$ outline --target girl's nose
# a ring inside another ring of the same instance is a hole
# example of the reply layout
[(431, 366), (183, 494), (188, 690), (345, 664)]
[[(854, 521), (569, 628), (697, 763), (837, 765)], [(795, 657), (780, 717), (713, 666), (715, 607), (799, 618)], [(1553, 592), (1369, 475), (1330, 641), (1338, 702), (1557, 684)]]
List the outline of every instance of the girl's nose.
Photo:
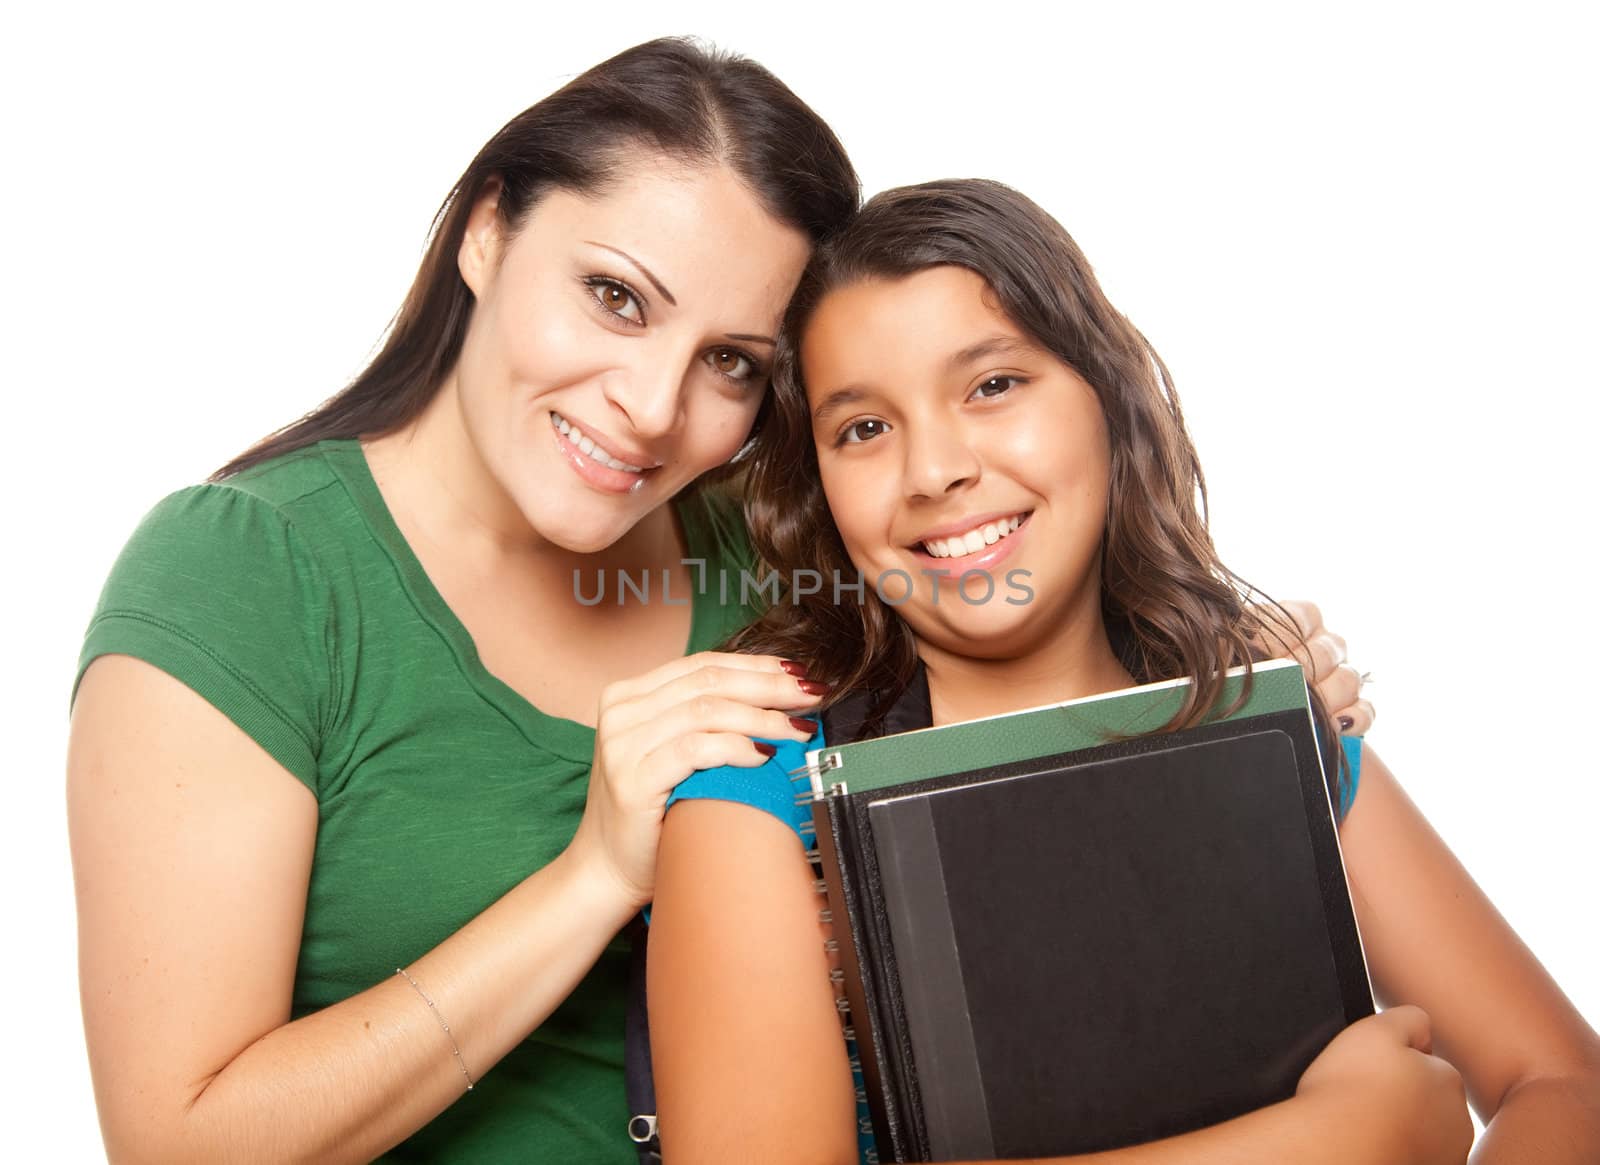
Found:
[(940, 497), (976, 482), (982, 474), (980, 460), (958, 424), (940, 420), (915, 426), (905, 441), (904, 489), (907, 496), (933, 498)]

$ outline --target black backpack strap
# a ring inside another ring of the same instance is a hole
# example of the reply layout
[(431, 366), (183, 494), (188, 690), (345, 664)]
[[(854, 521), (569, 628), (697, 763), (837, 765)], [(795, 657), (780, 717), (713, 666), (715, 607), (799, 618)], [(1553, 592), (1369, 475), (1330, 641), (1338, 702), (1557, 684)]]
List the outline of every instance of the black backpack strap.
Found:
[(646, 986), (648, 926), (641, 914), (631, 920), (626, 929), (631, 944), (625, 1024), (625, 1087), (629, 1114), (628, 1135), (638, 1148), (640, 1165), (661, 1165), (649, 1037)]
[(930, 727), (932, 723), (930, 698), (925, 667), (919, 661), (907, 682), (887, 709), (881, 707), (885, 691), (863, 689), (848, 693), (824, 710), (820, 716), (826, 741), (831, 744), (851, 743), (867, 737), (889, 735)]

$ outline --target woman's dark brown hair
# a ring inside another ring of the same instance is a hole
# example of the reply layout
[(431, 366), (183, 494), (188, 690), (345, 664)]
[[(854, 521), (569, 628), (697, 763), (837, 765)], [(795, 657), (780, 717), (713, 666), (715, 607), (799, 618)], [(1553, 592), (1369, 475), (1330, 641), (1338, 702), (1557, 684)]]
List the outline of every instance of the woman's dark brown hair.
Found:
[[(982, 276), (1009, 320), (1080, 375), (1094, 389), (1106, 419), (1110, 449), (1109, 503), (1102, 552), (1101, 592), (1104, 618), (1126, 666), (1142, 683), (1191, 675), (1195, 680), (1168, 730), (1189, 727), (1209, 715), (1221, 698), (1225, 669), (1250, 663), (1263, 617), (1292, 643), (1300, 638), (1288, 616), (1268, 604), (1265, 617), (1245, 604), (1256, 592), (1220, 563), (1207, 528), (1204, 477), (1167, 369), (1145, 337), (1109, 303), (1077, 245), (1056, 221), (1025, 196), (997, 182), (968, 180), (934, 182), (885, 192), (870, 200), (848, 228), (814, 255), (788, 311), (779, 348), (769, 414), (752, 451), (745, 493), (752, 537), (763, 566), (785, 580), (806, 569), (857, 578), (823, 497), (798, 351), (807, 324), (825, 294), (870, 279), (896, 280), (936, 266), (957, 265)], [(831, 587), (814, 594), (790, 593), (734, 640), (735, 649), (790, 657), (839, 692), (876, 692), (869, 731), (908, 684), (916, 665), (914, 641), (904, 622), (867, 585), (860, 601), (835, 602)]]
[(435, 217), (430, 241), (415, 280), (376, 357), (347, 387), (303, 418), (273, 434), (218, 471), (218, 479), (320, 440), (386, 434), (415, 419), (433, 398), (459, 357), (474, 301), (457, 268), (457, 256), (472, 208), (492, 182), (500, 182), (499, 213), (508, 233), (516, 233), (540, 198), (552, 188), (597, 195), (628, 170), (630, 153), (645, 149), (685, 163), (724, 163), (748, 185), (774, 217), (820, 243), (843, 227), (860, 203), (859, 180), (843, 148), (828, 126), (768, 70), (748, 59), (702, 47), (685, 38), (664, 38), (635, 46), (592, 68), (510, 121), (484, 146), (452, 189)]

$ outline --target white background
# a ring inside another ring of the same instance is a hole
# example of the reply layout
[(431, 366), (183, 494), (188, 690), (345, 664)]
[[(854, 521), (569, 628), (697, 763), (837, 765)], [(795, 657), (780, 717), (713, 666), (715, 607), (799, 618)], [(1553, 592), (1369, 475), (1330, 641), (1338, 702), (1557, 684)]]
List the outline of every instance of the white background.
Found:
[(1591, 673), (1600, 645), (1593, 615), (1596, 270), (1593, 31), (1579, 6), (1444, 6), (1051, 5), (1049, 21), (993, 3), (875, 15), (866, 7), (523, 4), (313, 9), (278, 3), (252, 9), (55, 6), (8, 18), (3, 85), (4, 316), (9, 446), (2, 461), (12, 651), (6, 668), (8, 953), (4, 957), (10, 1143), (40, 1138), (23, 1160), (95, 1161), (100, 1155), (74, 982), (74, 923), (61, 786), (68, 697), (78, 642), (111, 559), (146, 508), (338, 389), (367, 358), (408, 283), (437, 203), (482, 141), (512, 114), (610, 53), (660, 33), (694, 32), (763, 60), (837, 127), (871, 190), (940, 176), (994, 176), (1031, 193), (1074, 232), (1118, 305), (1152, 338), (1174, 372), (1210, 479), (1215, 533), (1229, 565), (1275, 594), (1315, 598), (1378, 682), (1376, 744), (1431, 819), (1591, 1021), (1600, 1020), (1592, 847), (1599, 807)]

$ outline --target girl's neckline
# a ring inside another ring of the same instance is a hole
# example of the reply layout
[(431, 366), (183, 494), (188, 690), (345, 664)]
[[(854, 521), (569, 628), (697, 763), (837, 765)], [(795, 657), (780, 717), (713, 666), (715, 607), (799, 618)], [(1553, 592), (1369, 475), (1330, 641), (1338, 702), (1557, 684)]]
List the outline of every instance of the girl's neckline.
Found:
[[(322, 453), (351, 497), (371, 533), (395, 568), (401, 583), (420, 615), (450, 647), (466, 679), (489, 704), (497, 709), (540, 748), (586, 764), (592, 761), (595, 728), (580, 722), (546, 712), (491, 672), (483, 663), (471, 634), (440, 594), (398, 526), (376, 482), (359, 441), (346, 439), (320, 442)], [(681, 528), (688, 557), (710, 560), (716, 556), (709, 528), (696, 505), (680, 497), (670, 501)], [(700, 649), (699, 638), (713, 621), (707, 618), (708, 589), (699, 587), (693, 597), (684, 655)]]

